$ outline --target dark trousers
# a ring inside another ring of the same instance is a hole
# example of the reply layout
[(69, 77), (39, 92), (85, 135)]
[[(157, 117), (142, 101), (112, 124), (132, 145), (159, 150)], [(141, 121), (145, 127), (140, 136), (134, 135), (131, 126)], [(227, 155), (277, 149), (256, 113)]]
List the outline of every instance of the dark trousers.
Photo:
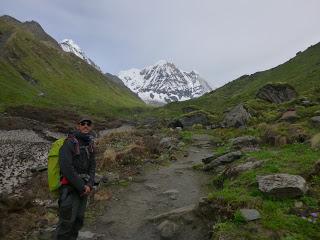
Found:
[(77, 240), (79, 230), (82, 228), (84, 220), (84, 216), (86, 208), (87, 200), (86, 196), (80, 196), (78, 192), (69, 186), (62, 186), (60, 190), (59, 205), (59, 221), (58, 226), (56, 232), (56, 240)]

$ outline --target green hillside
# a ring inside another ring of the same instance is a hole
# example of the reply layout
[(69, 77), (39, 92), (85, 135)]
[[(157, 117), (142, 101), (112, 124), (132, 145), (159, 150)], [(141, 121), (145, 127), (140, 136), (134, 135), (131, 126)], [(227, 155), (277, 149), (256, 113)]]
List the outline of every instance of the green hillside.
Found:
[(0, 112), (9, 107), (19, 106), (24, 105), (36, 107), (44, 107), (66, 109), (100, 115), (116, 115), (126, 113), (128, 109), (143, 108), (146, 106), (139, 98), (126, 88), (122, 87), (111, 80), (93, 67), (71, 53), (67, 53), (60, 49), (56, 41), (44, 32), (40, 25), (35, 22), (30, 22), (22, 23), (8, 16), (2, 16), (0, 19), (0, 87), (1, 91), (0, 98)]
[[(320, 98), (320, 43), (316, 44), (316, 45), (309, 47), (306, 51), (297, 53), (295, 57), (283, 64), (269, 70), (255, 73), (251, 75), (245, 75), (199, 98), (183, 102), (169, 104), (164, 108), (157, 110), (157, 113), (166, 116), (173, 116), (178, 113), (182, 114), (181, 108), (192, 105), (210, 112), (219, 114), (229, 107), (233, 106), (241, 102), (246, 102), (250, 105), (256, 103), (255, 96), (259, 88), (268, 83), (288, 83), (294, 87), (301, 97)], [(259, 104), (263, 104), (261, 101)]]

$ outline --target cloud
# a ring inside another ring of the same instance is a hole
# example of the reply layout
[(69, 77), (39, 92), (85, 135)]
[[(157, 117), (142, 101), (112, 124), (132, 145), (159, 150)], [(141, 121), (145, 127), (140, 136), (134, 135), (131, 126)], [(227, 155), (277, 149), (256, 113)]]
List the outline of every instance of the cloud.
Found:
[(73, 38), (97, 64), (104, 70), (115, 74), (122, 70), (134, 67), (140, 68), (152, 64), (160, 59), (169, 59), (185, 70), (195, 69), (199, 72), (209, 81), (212, 86), (219, 86), (241, 75), (246, 74), (276, 66), (294, 56), (296, 52), (304, 49), (310, 45), (320, 41), (320, 34), (318, 30), (320, 2), (316, 0), (303, 1), (299, 0), (268, 0), (263, 1), (245, 0), (227, 0), (223, 1), (207, 0), (109, 0), (97, 0), (93, 1), (83, 0), (5, 0), (1, 5), (0, 13), (11, 15), (21, 20), (37, 20), (55, 39)]

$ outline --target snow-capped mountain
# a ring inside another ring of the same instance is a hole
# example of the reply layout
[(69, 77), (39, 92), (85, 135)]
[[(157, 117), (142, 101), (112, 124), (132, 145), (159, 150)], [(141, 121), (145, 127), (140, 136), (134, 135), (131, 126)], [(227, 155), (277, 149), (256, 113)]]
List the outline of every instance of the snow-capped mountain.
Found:
[(88, 57), (86, 55), (78, 45), (71, 39), (64, 39), (59, 43), (62, 49), (66, 52), (70, 52), (74, 54), (85, 61), (89, 64), (96, 68), (97, 70), (101, 71), (100, 67), (98, 66)]
[(135, 68), (125, 71), (121, 71), (118, 76), (123, 81), (126, 86), (139, 95), (139, 97), (147, 103), (154, 104), (164, 104), (175, 101), (182, 101), (198, 97), (212, 90), (208, 83), (202, 78), (199, 75), (196, 71), (187, 72), (179, 69), (172, 63), (162, 60), (153, 65), (140, 70)]

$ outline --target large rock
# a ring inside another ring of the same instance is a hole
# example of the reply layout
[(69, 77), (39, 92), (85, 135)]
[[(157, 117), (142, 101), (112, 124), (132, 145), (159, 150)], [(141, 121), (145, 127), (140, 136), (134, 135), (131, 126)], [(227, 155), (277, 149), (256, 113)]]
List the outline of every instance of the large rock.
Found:
[(224, 127), (233, 127), (237, 128), (245, 126), (247, 122), (250, 118), (251, 116), (250, 114), (241, 103), (228, 112), (224, 117), (224, 119), (221, 124)]
[(232, 144), (233, 148), (238, 149), (253, 149), (258, 147), (259, 141), (256, 137), (252, 136), (243, 136), (235, 138), (234, 138), (230, 140), (231, 144)]
[(307, 192), (308, 188), (305, 179), (300, 176), (296, 175), (284, 174), (272, 174), (270, 175), (262, 176), (258, 176), (257, 179), (259, 187), (259, 190), (269, 195), (279, 198), (292, 198), (301, 196), (305, 193)]
[(231, 152), (223, 155), (215, 159), (209, 163), (205, 165), (203, 169), (206, 171), (209, 171), (222, 165), (224, 165), (230, 163), (231, 163), (236, 160), (241, 158), (243, 154), (242, 153), (241, 151), (234, 151), (236, 152)]
[(255, 209), (240, 209), (240, 212), (242, 216), (247, 222), (257, 220), (261, 218), (261, 216), (259, 212)]
[(208, 116), (205, 112), (200, 111), (197, 111), (186, 114), (179, 119), (183, 126), (184, 127), (191, 127), (196, 124), (200, 124), (204, 126), (209, 125), (210, 123)]
[(268, 84), (259, 89), (256, 95), (259, 98), (269, 102), (278, 104), (281, 103), (292, 100), (297, 97), (298, 94), (294, 88), (288, 84)]
[(244, 163), (239, 164), (235, 166), (231, 166), (231, 167), (226, 169), (223, 174), (226, 177), (231, 178), (236, 176), (243, 172), (260, 167), (263, 163), (263, 161), (254, 159), (255, 158), (250, 158), (252, 159), (249, 159)]

